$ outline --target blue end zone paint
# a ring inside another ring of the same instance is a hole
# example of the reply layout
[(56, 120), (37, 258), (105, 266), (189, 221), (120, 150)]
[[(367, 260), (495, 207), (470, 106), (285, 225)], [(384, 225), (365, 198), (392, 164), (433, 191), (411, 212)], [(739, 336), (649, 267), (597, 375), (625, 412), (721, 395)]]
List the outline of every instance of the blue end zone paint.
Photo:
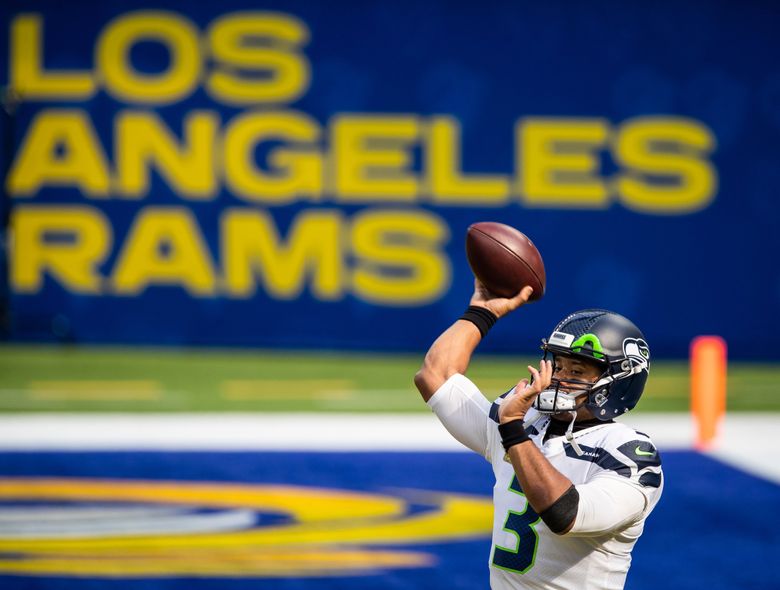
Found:
[[(780, 587), (780, 577), (774, 561), (779, 548), (780, 487), (693, 452), (666, 452), (663, 456), (666, 478), (664, 494), (637, 546), (626, 589), (631, 590), (684, 589), (688, 590), (775, 589)], [(91, 477), (201, 481), (276, 483), (384, 492), (396, 488), (443, 490), (489, 496), (493, 484), (489, 465), (474, 455), (462, 453), (163, 453), (159, 452), (107, 453), (35, 453), (0, 453), (0, 476)], [(81, 590), (85, 589), (148, 590), (315, 589), (464, 589), (487, 588), (489, 539), (416, 548), (437, 555), (438, 567), (387, 571), (380, 576), (301, 579), (166, 579), (120, 580), (0, 576), (0, 589)]]
[(626, 588), (630, 590), (649, 590), (653, 588), (714, 590), (745, 589), (767, 590), (780, 588), (780, 572), (776, 565), (780, 541), (780, 485), (751, 476), (697, 452), (662, 452), (665, 481), (664, 492), (659, 504), (649, 520), (644, 534), (637, 544)]

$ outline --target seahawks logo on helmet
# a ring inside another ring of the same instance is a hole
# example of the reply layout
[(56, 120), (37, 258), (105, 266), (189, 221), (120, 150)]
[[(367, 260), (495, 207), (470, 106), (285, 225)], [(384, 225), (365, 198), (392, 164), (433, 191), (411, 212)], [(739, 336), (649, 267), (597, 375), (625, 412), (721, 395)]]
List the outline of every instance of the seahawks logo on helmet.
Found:
[[(649, 370), (649, 358), (650, 356), (648, 344), (642, 339), (638, 338), (626, 338), (623, 342), (623, 349), (624, 355), (630, 363), (630, 368), (638, 367), (642, 370)], [(629, 368), (624, 366), (624, 370)]]

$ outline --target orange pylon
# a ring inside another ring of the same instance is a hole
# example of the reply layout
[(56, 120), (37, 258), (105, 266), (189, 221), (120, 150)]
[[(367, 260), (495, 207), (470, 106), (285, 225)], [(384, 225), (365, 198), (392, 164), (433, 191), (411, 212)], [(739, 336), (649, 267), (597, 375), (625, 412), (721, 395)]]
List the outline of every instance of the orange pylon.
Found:
[(715, 440), (726, 409), (727, 355), (727, 348), (725, 340), (718, 336), (698, 336), (692, 340), (690, 348), (691, 410), (697, 426), (696, 447), (701, 450), (710, 448)]

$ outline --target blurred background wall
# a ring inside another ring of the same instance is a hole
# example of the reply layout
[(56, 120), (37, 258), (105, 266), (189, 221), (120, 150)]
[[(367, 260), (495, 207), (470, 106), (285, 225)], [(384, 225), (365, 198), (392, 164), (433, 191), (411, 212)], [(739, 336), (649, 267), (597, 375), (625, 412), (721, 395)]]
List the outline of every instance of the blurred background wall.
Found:
[(548, 294), (523, 317), (523, 331), (500, 325), (484, 349), (532, 351), (558, 318), (576, 307), (608, 307), (636, 319), (659, 356), (681, 357), (695, 334), (716, 333), (726, 337), (733, 357), (776, 360), (780, 285), (777, 188), (780, 126), (777, 5), (766, 2), (660, 2), (649, 9), (637, 3), (391, 2), (154, 2), (61, 2), (4, 3), (0, 76), (6, 88), (2, 135), (7, 288), (3, 298), (6, 339), (20, 341), (420, 350), (465, 307), (472, 285), (462, 242), (469, 223), (498, 220), (528, 233), (548, 264)]
[[(777, 3), (765, 2), (366, 1), (10, 1), (0, 4), (0, 171), (0, 588), (104, 588), (469, 589), (486, 586), (491, 522), (489, 467), (448, 435), (420, 400), (410, 380), (431, 340), (463, 312), (473, 285), (463, 246), (466, 228), (476, 221), (501, 221), (525, 231), (541, 250), (547, 266), (547, 295), (496, 326), (479, 350), (522, 355), (476, 355), (468, 374), (491, 399), (516, 383), (557, 320), (577, 308), (604, 306), (632, 317), (643, 330), (658, 361), (639, 407), (625, 422), (652, 437), (664, 456), (665, 492), (636, 550), (627, 589), (779, 588), (778, 573), (767, 567), (780, 548), (777, 446), (780, 275), (779, 248), (780, 77)], [(693, 336), (719, 334), (728, 342), (728, 415), (722, 417), (726, 371), (707, 365), (692, 379), (686, 357)], [(700, 445), (689, 410), (691, 380), (708, 396), (717, 439)], [(359, 540), (350, 531), (356, 514), (366, 529)]]

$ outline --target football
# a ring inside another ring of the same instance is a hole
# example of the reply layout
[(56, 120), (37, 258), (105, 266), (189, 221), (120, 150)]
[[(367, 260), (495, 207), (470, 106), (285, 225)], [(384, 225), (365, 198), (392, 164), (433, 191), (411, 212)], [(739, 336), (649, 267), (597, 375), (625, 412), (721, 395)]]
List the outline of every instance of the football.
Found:
[(538, 250), (527, 236), (511, 226), (495, 222), (481, 222), (470, 225), (466, 237), (466, 252), (468, 261), (474, 275), (493, 293), (502, 297), (513, 297), (524, 287), (529, 285), (534, 289), (529, 301), (539, 300), (544, 294), (546, 285), (546, 276), (543, 260)]

